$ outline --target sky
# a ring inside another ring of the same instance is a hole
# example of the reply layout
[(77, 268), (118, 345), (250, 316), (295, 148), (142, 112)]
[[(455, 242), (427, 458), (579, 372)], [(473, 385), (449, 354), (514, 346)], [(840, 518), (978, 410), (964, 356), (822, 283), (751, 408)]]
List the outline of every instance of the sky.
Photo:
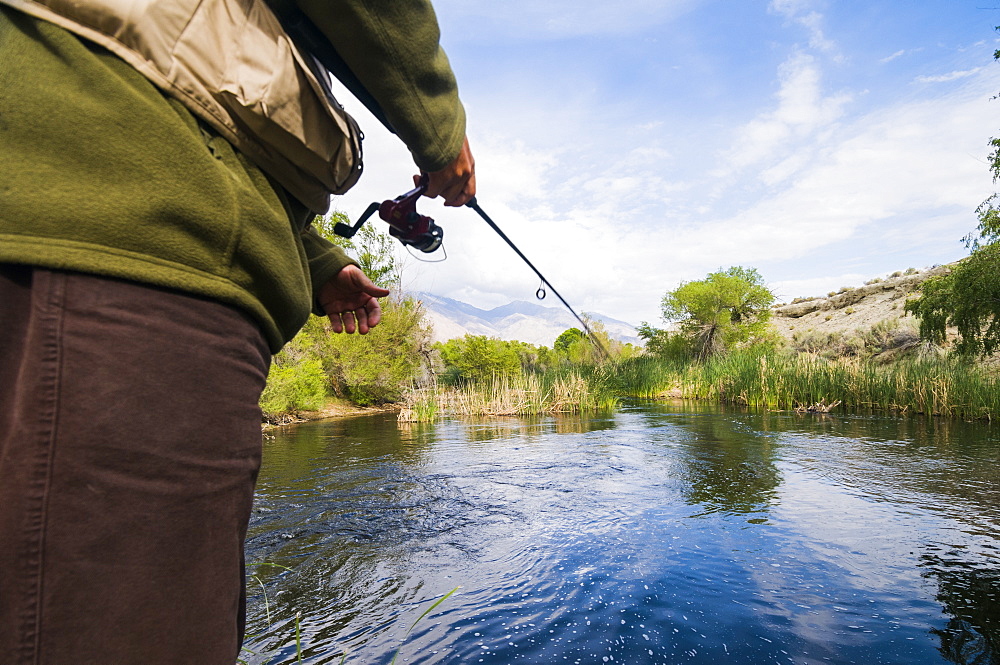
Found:
[[(990, 137), (1000, 135), (1000, 64), (992, 59), (999, 46), (1000, 0), (618, 0), (614, 3), (585, 0), (436, 0), (442, 42), (458, 78), (477, 170), (478, 202), (573, 307), (633, 323), (660, 324), (660, 299), (680, 284), (735, 265), (756, 268), (781, 302), (802, 296), (818, 296), (897, 271), (953, 262), (968, 253), (961, 239), (978, 225), (974, 209), (996, 189), (988, 165)], [(404, 253), (404, 288), (452, 298), (486, 309), (517, 300), (533, 300), (540, 280), (470, 208), (445, 208), (439, 200), (422, 199), (417, 210), (434, 218), (445, 231), (444, 252), (414, 257)], [(356, 219), (370, 202), (392, 198), (410, 189), (415, 168), (404, 146), (352, 99), (343, 100), (365, 129), (365, 174), (354, 190), (334, 200), (334, 207)], [(561, 306), (551, 294), (541, 305)]]

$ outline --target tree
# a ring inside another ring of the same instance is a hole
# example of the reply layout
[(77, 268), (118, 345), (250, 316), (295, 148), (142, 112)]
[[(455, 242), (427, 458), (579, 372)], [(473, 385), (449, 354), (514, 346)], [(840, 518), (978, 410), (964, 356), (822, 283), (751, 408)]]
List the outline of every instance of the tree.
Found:
[(641, 322), (637, 329), (637, 334), (644, 342), (644, 348), (646, 353), (665, 359), (686, 359), (692, 357), (694, 350), (692, 341), (682, 334), (667, 330), (656, 328), (645, 322)]
[(578, 328), (574, 327), (566, 330), (557, 337), (553, 344), (554, 351), (568, 354), (571, 345), (585, 337), (584, 333)]
[(989, 355), (1000, 349), (1000, 251), (1000, 245), (994, 240), (972, 248), (971, 254), (955, 266), (950, 273), (930, 278), (921, 287), (921, 296), (906, 303), (906, 311), (913, 313), (919, 320), (921, 338), (941, 345), (946, 341), (948, 326), (955, 326), (958, 336), (954, 349), (957, 354), (968, 357)]
[(665, 321), (678, 323), (680, 332), (691, 341), (698, 357), (702, 359), (764, 335), (770, 315), (770, 308), (776, 298), (755, 269), (736, 266), (723, 271), (711, 273), (703, 280), (682, 283), (677, 289), (667, 292), (662, 301), (662, 314)]
[[(390, 296), (382, 301), (383, 314), (381, 323), (364, 336), (358, 335), (333, 334), (326, 330), (322, 336), (320, 349), (323, 365), (335, 393), (360, 405), (379, 404), (398, 401), (406, 389), (417, 382), (423, 371), (423, 364), (430, 351), (431, 341), (431, 329), (424, 319), (424, 311), (419, 301), (411, 297)], [(325, 319), (321, 319), (324, 329), (328, 324)]]
[(485, 383), (491, 380), (511, 378), (522, 373), (521, 360), (515, 343), (480, 335), (467, 334), (463, 337), (450, 340), (442, 344), (436, 345), (446, 368), (446, 372), (451, 381), (460, 382)]
[(345, 212), (333, 211), (325, 217), (316, 217), (313, 223), (320, 234), (328, 240), (344, 248), (354, 257), (362, 271), (379, 287), (397, 289), (400, 282), (402, 266), (395, 256), (396, 241), (387, 233), (378, 230), (373, 223), (367, 223), (351, 238), (345, 238), (333, 232), (337, 223), (352, 224)]
[[(998, 204), (998, 194), (993, 193), (976, 210), (979, 223), (976, 234), (970, 234), (963, 239), (970, 252), (969, 256), (956, 265), (949, 274), (930, 278), (921, 287), (921, 296), (906, 303), (906, 311), (914, 314), (920, 321), (920, 335), (925, 340), (940, 344), (946, 342), (948, 326), (954, 326), (959, 334), (954, 351), (963, 356), (989, 355), (1000, 349), (1000, 250), (1000, 208)], [(993, 137), (988, 143), (992, 148), (989, 161), (994, 183), (1000, 180), (1000, 138)], [(995, 51), (994, 60), (1000, 59), (1000, 51)]]

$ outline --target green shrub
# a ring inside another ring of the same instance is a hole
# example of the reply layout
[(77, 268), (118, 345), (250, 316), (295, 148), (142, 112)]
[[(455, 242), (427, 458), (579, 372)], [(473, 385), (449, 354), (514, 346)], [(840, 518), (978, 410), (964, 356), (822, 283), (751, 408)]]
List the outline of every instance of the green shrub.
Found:
[(517, 349), (521, 342), (510, 342), (480, 335), (467, 335), (434, 345), (441, 355), (446, 370), (441, 379), (455, 385), (470, 383), (483, 383), (496, 380), (508, 380), (523, 374), (521, 359)]
[(276, 362), (272, 363), (265, 388), (260, 399), (260, 407), (265, 418), (270, 421), (275, 421), (288, 414), (304, 410), (316, 410), (322, 406), (328, 393), (328, 387), (321, 363), (316, 358), (288, 364), (276, 358)]
[(335, 394), (360, 405), (383, 404), (400, 400), (406, 389), (419, 379), (422, 369), (422, 362), (429, 352), (430, 329), (423, 323), (423, 310), (417, 300), (405, 298), (383, 301), (383, 315), (381, 323), (364, 336), (325, 333), (321, 338), (318, 346), (324, 369)]

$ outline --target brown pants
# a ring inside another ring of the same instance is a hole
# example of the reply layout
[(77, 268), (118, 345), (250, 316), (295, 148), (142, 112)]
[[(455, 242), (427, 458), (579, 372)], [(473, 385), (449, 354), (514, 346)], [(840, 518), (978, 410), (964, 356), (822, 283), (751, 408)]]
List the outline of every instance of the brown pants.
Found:
[(240, 648), (245, 612), (243, 546), (260, 459), (260, 414), (257, 403), (269, 367), (269, 351), (257, 326), (232, 307), (174, 292), (93, 276), (0, 264), (0, 664), (9, 665), (234, 664)]

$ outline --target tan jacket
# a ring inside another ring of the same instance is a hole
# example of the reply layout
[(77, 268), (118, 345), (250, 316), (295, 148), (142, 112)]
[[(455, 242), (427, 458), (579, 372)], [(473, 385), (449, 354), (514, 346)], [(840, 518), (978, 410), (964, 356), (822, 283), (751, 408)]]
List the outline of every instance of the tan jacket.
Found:
[(111, 50), (210, 125), (313, 211), (323, 213), (328, 209), (330, 195), (346, 192), (358, 179), (362, 169), (360, 132), (353, 118), (330, 96), (326, 72), (309, 67), (307, 58), (295, 47), (264, 0), (0, 0), (15, 8), (58, 25)]

